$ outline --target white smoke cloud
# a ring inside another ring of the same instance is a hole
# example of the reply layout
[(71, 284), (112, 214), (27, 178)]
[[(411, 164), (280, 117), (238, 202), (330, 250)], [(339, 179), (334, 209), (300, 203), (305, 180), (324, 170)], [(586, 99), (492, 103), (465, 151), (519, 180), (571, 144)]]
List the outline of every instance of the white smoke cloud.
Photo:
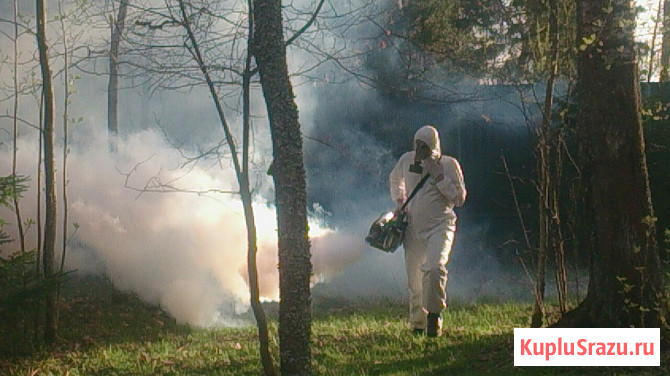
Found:
[[(68, 163), (69, 232), (75, 231), (71, 224), (77, 223), (79, 228), (68, 247), (66, 268), (107, 275), (119, 289), (133, 292), (146, 301), (160, 305), (180, 321), (203, 327), (242, 324), (237, 315), (247, 309), (246, 232), (240, 201), (233, 195), (213, 194), (201, 196), (190, 193), (139, 193), (125, 187), (126, 178), (122, 173), (137, 167), (127, 185), (141, 188), (155, 175), (179, 188), (191, 190), (235, 190), (235, 177), (228, 161), (222, 161), (220, 168), (203, 164), (191, 169), (178, 168), (185, 160), (155, 131), (135, 131), (141, 128), (151, 127), (157, 122), (179, 143), (210, 146), (221, 138), (220, 127), (206, 89), (196, 88), (188, 92), (160, 92), (152, 97), (129, 90), (122, 91), (119, 116), (122, 134), (127, 134), (116, 155), (109, 155), (103, 126), (87, 126), (104, 123), (106, 81), (86, 77), (78, 82), (71, 113), (84, 117), (86, 123), (71, 127), (72, 152)], [(405, 296), (406, 287), (402, 251), (389, 255), (367, 249), (363, 241), (369, 225), (390, 201), (385, 186), (391, 156), (387, 148), (344, 121), (332, 130), (342, 138), (341, 151), (312, 140), (305, 142), (306, 150), (320, 156), (311, 171), (315, 179), (308, 183), (317, 188), (326, 185), (337, 187), (330, 208), (341, 223), (348, 222), (346, 230), (331, 229), (317, 212), (310, 224), (315, 280), (325, 281), (316, 287), (324, 295), (355, 300), (399, 299)], [(267, 299), (278, 299), (275, 210), (271, 202), (271, 180), (265, 176), (256, 188), (260, 193), (254, 206), (259, 237), (258, 267), (262, 295)], [(320, 97), (306, 79), (293, 77), (303, 130), (307, 136), (316, 131), (317, 114), (335, 107), (334, 116), (345, 117), (337, 102)], [(24, 126), (20, 143), (19, 172), (32, 176), (31, 189), (21, 203), (24, 218), (35, 218), (37, 136)], [(487, 259), (486, 265), (453, 273), (450, 285), (459, 294), (467, 295), (476, 290), (470, 286), (492, 285), (498, 272), (495, 260)], [(262, 177), (270, 161), (269, 134), (263, 120), (254, 129), (257, 175)], [(375, 108), (382, 105), (376, 92), (363, 89), (357, 83), (341, 91), (342, 95)], [(292, 73), (315, 65), (300, 49), (290, 48), (288, 57)], [(11, 142), (3, 131), (0, 135), (0, 174), (9, 174)], [(253, 120), (264, 117), (264, 104), (257, 86), (252, 102)], [(21, 112), (36, 123), (37, 102), (22, 99)], [(360, 188), (362, 179), (378, 181), (385, 188), (369, 192)], [(14, 215), (6, 209), (0, 209), (0, 218), (10, 223), (6, 228), (14, 231)], [(29, 36), (22, 40), (22, 50), (32, 51), (34, 42)], [(1, 80), (9, 84), (12, 72), (6, 68), (0, 72)], [(230, 124), (240, 124), (234, 111), (227, 114)], [(35, 229), (32, 225), (28, 234), (34, 248)], [(453, 267), (459, 267), (458, 252), (454, 253)], [(463, 283), (480, 275), (483, 282)], [(459, 232), (456, 239), (466, 239), (467, 234)], [(226, 108), (238, 108), (235, 99)], [(58, 161), (58, 182), (62, 172)], [(378, 176), (368, 172), (378, 170)], [(373, 112), (365, 108), (357, 111)]]
[[(197, 166), (185, 170), (179, 167), (183, 160), (155, 131), (144, 131), (132, 135), (119, 144), (117, 155), (109, 154), (105, 138), (91, 139), (86, 147), (74, 148), (68, 159), (68, 200), (69, 232), (74, 231), (73, 223), (79, 226), (67, 249), (66, 269), (107, 275), (118, 289), (135, 293), (142, 299), (161, 306), (179, 321), (202, 327), (239, 324), (239, 313), (246, 310), (249, 297), (246, 276), (246, 229), (240, 200), (232, 194), (140, 193), (127, 187), (142, 187), (155, 176), (179, 189), (196, 191), (214, 189), (233, 192), (237, 185), (233, 170), (227, 167), (208, 168)], [(334, 275), (362, 255), (364, 248), (362, 241), (339, 233), (317, 220), (310, 220), (315, 275), (319, 280)], [(261, 294), (266, 299), (278, 299), (277, 240), (275, 208), (259, 197), (254, 205), (258, 235), (258, 266)], [(19, 147), (19, 172), (32, 176), (31, 188), (20, 203), (24, 218), (35, 218), (35, 180), (37, 146), (35, 141), (22, 138)], [(2, 171), (10, 171), (11, 151), (6, 143), (2, 151)], [(16, 223), (12, 212), (3, 208), (1, 218), (10, 223)], [(29, 247), (35, 247), (35, 226), (28, 230)], [(62, 206), (58, 206), (59, 216), (63, 214)], [(15, 226), (9, 224), (6, 229), (12, 231)], [(18, 241), (9, 246), (17, 249)], [(123, 174), (132, 171), (129, 178)], [(57, 192), (60, 201), (61, 187)]]

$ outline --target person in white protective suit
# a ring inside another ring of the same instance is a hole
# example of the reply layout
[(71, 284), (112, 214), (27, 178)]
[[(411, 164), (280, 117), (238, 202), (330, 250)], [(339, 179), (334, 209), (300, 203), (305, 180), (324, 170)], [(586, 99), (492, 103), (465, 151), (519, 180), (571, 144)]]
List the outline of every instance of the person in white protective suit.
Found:
[(391, 195), (400, 209), (404, 201), (426, 174), (431, 175), (406, 208), (408, 221), (404, 242), (406, 268), (408, 279), (410, 311), (410, 322), (416, 334), (424, 334), (431, 337), (440, 336), (442, 327), (441, 313), (447, 306), (446, 284), (448, 279), (446, 266), (448, 262), (456, 228), (456, 215), (453, 208), (462, 205), (467, 197), (461, 167), (455, 158), (442, 155), (438, 131), (433, 126), (427, 125), (418, 130), (414, 137), (414, 150), (403, 154), (391, 172), (389, 178)]

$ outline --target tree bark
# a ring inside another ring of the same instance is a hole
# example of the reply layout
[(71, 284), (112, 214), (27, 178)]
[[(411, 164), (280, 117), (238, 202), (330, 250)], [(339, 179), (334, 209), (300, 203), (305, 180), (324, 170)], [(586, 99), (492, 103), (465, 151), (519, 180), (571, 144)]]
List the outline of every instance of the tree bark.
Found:
[(44, 121), (43, 126), (44, 140), (43, 144), (44, 148), (45, 207), (45, 219), (43, 253), (43, 270), (48, 286), (46, 301), (45, 342), (53, 343), (56, 339), (58, 316), (56, 293), (56, 285), (54, 265), (57, 224), (55, 186), (54, 147), (53, 89), (48, 54), (48, 47), (46, 41), (46, 16), (44, 0), (36, 0), (37, 30), (37, 40), (42, 78), (44, 102)]
[(298, 117), (298, 112), (288, 74), (282, 24), (281, 2), (270, 0), (254, 0), (255, 37), (253, 51), (257, 61), (270, 124), (274, 159), (272, 167), (272, 173), (275, 185), (279, 239), (279, 264), (280, 286), (279, 331), (281, 366), (281, 373), (285, 375), (311, 375), (310, 329), (311, 321), (310, 298), (310, 279), (312, 270), (306, 211), (306, 187), (302, 148), (302, 138)]
[(594, 242), (588, 291), (585, 300), (574, 310), (565, 315), (557, 326), (594, 327), (656, 327), (662, 324), (662, 281), (645, 156), (640, 107), (640, 91), (633, 34), (635, 25), (634, 13), (627, 0), (582, 0), (577, 2), (577, 17), (579, 49), (578, 60), (579, 92), (578, 133), (583, 144), (583, 172), (593, 216)]
[(108, 94), (108, 135), (110, 138), (110, 148), (114, 151), (114, 146), (115, 138), (118, 134), (118, 71), (119, 47), (124, 28), (128, 5), (130, 0), (121, 0), (119, 7), (118, 14), (111, 26), (112, 30), (109, 57), (109, 71)]

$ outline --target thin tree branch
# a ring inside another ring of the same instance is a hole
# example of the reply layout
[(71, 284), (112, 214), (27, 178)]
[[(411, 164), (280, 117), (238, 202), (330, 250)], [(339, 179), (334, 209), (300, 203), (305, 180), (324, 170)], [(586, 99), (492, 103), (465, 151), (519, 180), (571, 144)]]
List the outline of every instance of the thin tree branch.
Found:
[(297, 30), (295, 34), (286, 40), (285, 47), (291, 44), (299, 37), (313, 24), (317, 17), (320, 12), (325, 0), (320, 0), (314, 12), (310, 18), (303, 27)]

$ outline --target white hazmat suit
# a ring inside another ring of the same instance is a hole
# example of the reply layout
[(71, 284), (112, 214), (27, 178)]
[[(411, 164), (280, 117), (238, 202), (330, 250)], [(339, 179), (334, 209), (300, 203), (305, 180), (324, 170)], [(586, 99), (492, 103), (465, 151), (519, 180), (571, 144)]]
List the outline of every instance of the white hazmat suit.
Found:
[[(416, 329), (426, 329), (427, 313), (438, 314), (446, 307), (447, 266), (456, 228), (456, 215), (453, 208), (463, 205), (466, 197), (466, 191), (461, 167), (455, 158), (442, 155), (438, 131), (433, 126), (424, 126), (415, 133), (414, 140), (421, 140), (430, 147), (434, 172), (441, 169), (442, 177), (435, 172), (417, 193), (407, 207), (408, 223), (404, 244), (410, 303), (410, 323)], [(415, 150), (403, 154), (389, 175), (390, 193), (394, 201), (405, 200), (427, 172), (427, 168), (423, 168), (423, 173), (410, 172), (410, 165), (415, 162)]]

